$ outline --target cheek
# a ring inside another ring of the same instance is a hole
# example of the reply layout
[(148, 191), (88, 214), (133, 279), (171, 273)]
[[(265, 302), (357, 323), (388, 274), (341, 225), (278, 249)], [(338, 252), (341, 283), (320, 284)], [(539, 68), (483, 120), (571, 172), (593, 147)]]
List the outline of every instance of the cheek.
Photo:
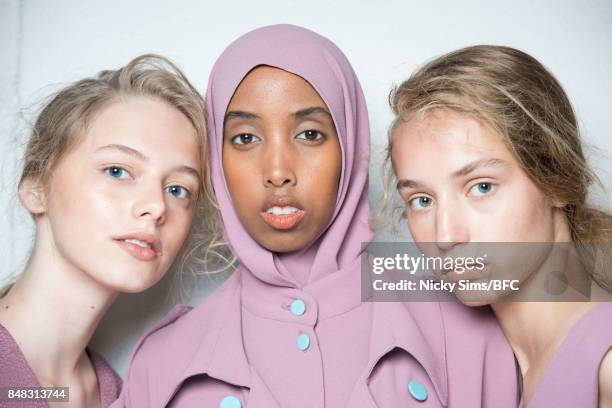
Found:
[(194, 212), (176, 208), (167, 220), (163, 227), (162, 240), (164, 243), (164, 256), (170, 261), (174, 258), (184, 243), (189, 233), (193, 220)]
[(322, 222), (327, 223), (333, 213), (338, 193), (342, 162), (341, 156), (339, 150), (339, 146), (337, 146), (338, 151), (331, 149), (323, 154), (307, 156), (312, 160), (305, 164), (302, 177), (298, 179), (298, 186), (300, 179), (305, 181), (303, 183), (307, 188), (308, 192), (304, 192), (318, 209), (318, 213), (321, 213)]
[(427, 217), (411, 217), (409, 216), (407, 220), (408, 228), (410, 233), (412, 237), (415, 242), (435, 242), (432, 223), (427, 221)]
[(121, 205), (122, 200), (117, 193), (106, 187), (97, 180), (95, 175), (74, 172), (69, 174), (62, 172), (53, 179), (49, 193), (49, 216), (51, 220), (67, 218), (73, 220), (88, 220), (88, 223), (80, 222), (73, 226), (75, 230), (82, 229), (78, 226), (85, 226), (93, 223), (96, 224), (102, 218), (105, 223), (108, 216), (113, 214), (113, 209)]
[(544, 195), (534, 186), (530, 183), (522, 182), (508, 187), (489, 202), (467, 215), (466, 219), (473, 227), (472, 241), (489, 242), (493, 241), (506, 242), (545, 242), (551, 239), (552, 218), (548, 201)]
[(257, 197), (261, 184), (260, 180), (257, 176), (258, 163), (247, 157), (244, 158), (236, 157), (230, 154), (224, 154), (223, 158), (224, 162), (223, 167), (226, 184), (237, 212), (242, 217), (247, 210), (257, 203), (253, 198)]

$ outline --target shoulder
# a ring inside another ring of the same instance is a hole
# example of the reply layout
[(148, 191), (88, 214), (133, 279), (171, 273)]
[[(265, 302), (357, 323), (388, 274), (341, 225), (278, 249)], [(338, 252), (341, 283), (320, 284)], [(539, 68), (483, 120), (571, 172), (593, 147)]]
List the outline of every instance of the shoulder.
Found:
[(142, 337), (134, 350), (134, 357), (138, 356), (142, 358), (144, 355), (153, 354), (157, 356), (160, 351), (171, 349), (177, 350), (188, 343), (193, 339), (209, 334), (217, 319), (218, 314), (224, 311), (229, 300), (238, 291), (238, 281), (232, 276), (196, 307), (181, 304), (177, 305), (163, 318), (151, 327)]
[(150, 406), (149, 401), (156, 401), (164, 392), (164, 388), (180, 377), (195, 355), (201, 352), (201, 348), (207, 349), (215, 338), (215, 334), (223, 320), (223, 315), (227, 309), (227, 305), (237, 291), (238, 287), (235, 279), (230, 278), (222, 286), (218, 288), (199, 305), (195, 308), (185, 305), (177, 305), (162, 319), (151, 327), (141, 338), (138, 342), (132, 353), (124, 380), (122, 392), (120, 398), (122, 404), (113, 406)]
[(599, 406), (605, 408), (612, 407), (612, 347), (606, 354), (601, 362), (599, 370)]
[(21, 350), (9, 331), (2, 325), (0, 325), (0, 387), (7, 387), (17, 385), (27, 387), (34, 387), (38, 386), (38, 382), (26, 359)]
[(116, 372), (100, 354), (91, 349), (87, 349), (88, 354), (89, 354), (97, 376), (100, 395), (103, 407), (109, 406), (111, 402), (118, 398), (121, 389), (122, 381), (120, 377)]

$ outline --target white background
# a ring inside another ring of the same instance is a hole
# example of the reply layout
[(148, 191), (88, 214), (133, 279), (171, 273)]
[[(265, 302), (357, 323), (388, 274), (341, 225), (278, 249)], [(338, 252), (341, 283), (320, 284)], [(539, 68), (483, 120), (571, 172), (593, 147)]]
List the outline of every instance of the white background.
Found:
[[(139, 53), (154, 52), (170, 57), (180, 66), (203, 93), (213, 61), (231, 41), (249, 30), (266, 24), (291, 23), (304, 26), (327, 36), (345, 52), (359, 77), (365, 93), (370, 113), (373, 153), (371, 168), (371, 201), (374, 211), (379, 207), (381, 154), (391, 116), (387, 100), (389, 90), (425, 61), (456, 48), (483, 43), (514, 46), (528, 52), (545, 64), (562, 83), (574, 104), (593, 164), (608, 190), (612, 189), (612, 138), (610, 132), (612, 81), (612, 3), (608, 0), (582, 2), (563, 0), (497, 2), (468, 0), (452, 1), (373, 0), (368, 2), (323, 0), (297, 1), (199, 1), (193, 0), (171, 1), (154, 0), (140, 1), (0, 0), (0, 202), (0, 281), (21, 271), (27, 258), (34, 227), (16, 199), (15, 186), (29, 124), (43, 99), (69, 82), (94, 74), (100, 70), (120, 67)], [(123, 375), (129, 351), (145, 328), (164, 314), (177, 301), (195, 304), (219, 283), (223, 277), (185, 277), (184, 287), (191, 288), (181, 299), (170, 287), (174, 274), (172, 270), (167, 279), (143, 294), (122, 296), (111, 309), (94, 338), (93, 344)], [(610, 199), (598, 193), (595, 199), (609, 207)], [(378, 232), (378, 240), (389, 238), (388, 233)]]

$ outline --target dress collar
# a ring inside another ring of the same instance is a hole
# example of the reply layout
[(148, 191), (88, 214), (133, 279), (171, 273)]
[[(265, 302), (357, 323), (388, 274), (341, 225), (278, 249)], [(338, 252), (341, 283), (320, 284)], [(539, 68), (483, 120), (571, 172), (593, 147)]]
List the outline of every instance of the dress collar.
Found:
[[(307, 310), (312, 311), (311, 324), (315, 324), (317, 319), (324, 319), (361, 305), (360, 276), (352, 267), (300, 289), (273, 286), (258, 280), (240, 267), (229, 279), (230, 290), (212, 318), (206, 320), (204, 315), (211, 312), (205, 308), (196, 308), (192, 316), (196, 321), (209, 320), (208, 324), (199, 324), (201, 340), (184, 374), (184, 378), (199, 374), (205, 374), (234, 385), (249, 388), (255, 396), (273, 401), (271, 396), (261, 396), (263, 383), (248, 361), (243, 343), (241, 299), (250, 310), (255, 310), (260, 314), (282, 321), (291, 321), (294, 317), (280, 306), (290, 304), (292, 299), (299, 297), (307, 302)], [(412, 355), (423, 367), (431, 379), (439, 399), (446, 406), (448, 402), (448, 389), (445, 330), (440, 304), (436, 302), (373, 302), (372, 325), (368, 363), (364, 378), (366, 383), (378, 361), (395, 348), (399, 348)], [(347, 271), (353, 271), (353, 276)]]

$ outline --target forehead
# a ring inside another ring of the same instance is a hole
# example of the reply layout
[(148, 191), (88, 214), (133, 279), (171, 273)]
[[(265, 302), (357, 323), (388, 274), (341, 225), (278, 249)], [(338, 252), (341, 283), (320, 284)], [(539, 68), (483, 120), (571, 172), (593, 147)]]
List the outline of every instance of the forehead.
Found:
[(415, 113), (406, 120), (399, 123), (393, 132), (393, 144), (392, 157), (401, 157), (413, 161), (423, 159), (425, 154), (428, 161), (433, 161), (442, 156), (448, 156), (445, 162), (436, 162), (440, 164), (448, 163), (448, 159), (452, 157), (453, 161), (468, 157), (486, 155), (494, 155), (501, 158), (510, 158), (512, 155), (501, 135), (481, 121), (470, 115), (447, 110), (436, 110), (423, 113)]
[(247, 108), (261, 110), (278, 109), (289, 110), (304, 105), (322, 106), (327, 107), (324, 101), (311, 84), (301, 77), (297, 75), (278, 68), (267, 66), (258, 66), (249, 72), (240, 83), (230, 101), (228, 109)]
[(119, 98), (111, 101), (99, 109), (92, 117), (77, 148), (91, 149), (95, 150), (102, 146), (110, 144), (120, 144), (127, 145), (151, 157), (181, 157), (197, 160), (200, 152), (198, 135), (188, 118), (174, 106), (160, 99), (142, 96), (133, 97)]

